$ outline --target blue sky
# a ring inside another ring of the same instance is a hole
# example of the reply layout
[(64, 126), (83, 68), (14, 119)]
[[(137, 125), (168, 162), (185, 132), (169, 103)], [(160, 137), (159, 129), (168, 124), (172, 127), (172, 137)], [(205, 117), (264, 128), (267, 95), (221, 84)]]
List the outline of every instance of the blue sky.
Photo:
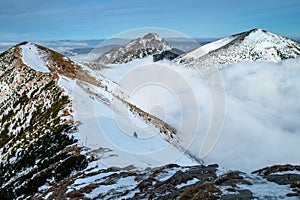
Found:
[(100, 39), (109, 37), (123, 31), (136, 28), (149, 27), (158, 27), (172, 29), (183, 33), (191, 37), (204, 38), (212, 38), (221, 37), (248, 30), (256, 27), (265, 29), (271, 32), (290, 37), (300, 37), (300, 0), (252, 0), (248, 1), (236, 0), (174, 0), (170, 1), (164, 0), (54, 0), (50, 1), (30, 0), (0, 0), (0, 41), (48, 40), (69, 39)]

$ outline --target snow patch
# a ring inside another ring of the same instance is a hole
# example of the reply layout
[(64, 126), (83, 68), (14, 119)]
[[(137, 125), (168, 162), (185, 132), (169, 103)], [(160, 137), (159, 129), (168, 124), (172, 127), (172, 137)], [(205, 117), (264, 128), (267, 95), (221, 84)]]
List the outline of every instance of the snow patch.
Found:
[(29, 66), (38, 71), (43, 72), (50, 72), (48, 68), (46, 63), (45, 58), (48, 55), (43, 54), (37, 47), (36, 45), (31, 43), (26, 43), (28, 44), (22, 45), (20, 47), (22, 51), (22, 57), (23, 63)]
[(193, 58), (191, 59), (199, 58), (210, 52), (215, 50), (224, 46), (232, 41), (238, 37), (236, 36), (230, 36), (207, 44), (197, 48), (197, 49), (191, 51), (183, 55), (182, 57), (178, 58), (179, 59), (186, 59)]
[(192, 185), (198, 182), (200, 180), (197, 178), (193, 178), (193, 179), (186, 182), (187, 183), (182, 183), (178, 185), (176, 185), (176, 188), (179, 189), (183, 187), (188, 185)]
[(245, 174), (244, 179), (251, 182), (253, 184), (251, 185), (240, 184), (236, 185), (241, 189), (245, 189), (249, 190), (253, 193), (253, 197), (255, 198), (262, 199), (295, 199), (295, 197), (291, 197), (289, 198), (285, 195), (292, 192), (289, 186), (290, 185), (279, 185), (273, 182), (267, 181), (263, 179), (260, 177), (250, 175), (246, 175)]
[(291, 174), (295, 174), (300, 175), (300, 171), (294, 170), (295, 171), (290, 170), (288, 171), (284, 171), (272, 173), (270, 174), (275, 175), (282, 175)]

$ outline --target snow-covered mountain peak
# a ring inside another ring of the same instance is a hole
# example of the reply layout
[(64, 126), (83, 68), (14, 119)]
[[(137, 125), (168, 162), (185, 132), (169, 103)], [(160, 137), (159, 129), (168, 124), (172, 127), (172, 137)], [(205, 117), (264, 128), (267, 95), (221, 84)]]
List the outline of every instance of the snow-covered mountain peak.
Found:
[(143, 38), (144, 39), (150, 40), (154, 40), (163, 41), (163, 40), (158, 34), (154, 33), (150, 33), (146, 34)]
[(29, 67), (37, 71), (42, 72), (50, 72), (61, 75), (71, 78), (76, 78), (90, 82), (92, 81), (95, 82), (93, 78), (88, 75), (86, 71), (87, 70), (84, 66), (77, 63), (68, 58), (61, 54), (48, 48), (29, 42), (22, 42), (14, 47), (20, 51), (20, 57), (23, 63)]
[(263, 51), (266, 49), (270, 48), (274, 48), (280, 50), (285, 50), (283, 49), (287, 47), (289, 48), (293, 46), (288, 46), (289, 44), (293, 45), (293, 41), (287, 38), (280, 36), (274, 34), (262, 29), (254, 29), (247, 32), (243, 33), (239, 35), (239, 39), (243, 42), (243, 46), (251, 46), (251, 47), (255, 46), (255, 51)]
[(144, 36), (145, 37), (135, 39), (133, 40), (121, 47), (116, 49), (113, 49), (103, 54), (97, 59), (96, 60), (97, 63), (104, 64), (110, 64), (125, 63), (137, 58), (143, 58), (147, 56), (152, 55), (159, 54), (166, 51), (170, 51), (174, 48), (170, 45), (163, 39), (160, 36), (155, 33), (149, 33)]
[(227, 37), (206, 45), (200, 47), (187, 53), (176, 59), (176, 61), (180, 63), (184, 63), (190, 65), (194, 65), (205, 70), (209, 70), (213, 67), (221, 68), (226, 65), (243, 61), (252, 61), (259, 60), (257, 61), (277, 62), (281, 60), (290, 58), (294, 58), (300, 55), (300, 44), (290, 39), (274, 34), (262, 29), (252, 29), (252, 30), (241, 33)]

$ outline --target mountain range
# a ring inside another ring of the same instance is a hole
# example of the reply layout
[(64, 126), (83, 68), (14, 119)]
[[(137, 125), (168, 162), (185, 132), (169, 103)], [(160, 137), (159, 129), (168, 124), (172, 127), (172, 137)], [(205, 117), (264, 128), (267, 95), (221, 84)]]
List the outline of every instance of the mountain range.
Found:
[(104, 64), (110, 64), (125, 63), (137, 58), (143, 58), (152, 54), (154, 62), (165, 59), (172, 60), (178, 63), (186, 65), (195, 66), (201, 69), (209, 70), (213, 67), (220, 68), (229, 64), (236, 63), (243, 61), (258, 61), (277, 62), (285, 59), (294, 58), (300, 55), (300, 48), (299, 43), (291, 39), (276, 35), (265, 30), (259, 29), (252, 29), (252, 30), (226, 37), (199, 47), (185, 53), (182, 51), (173, 47), (155, 33), (150, 33), (141, 38), (136, 39), (118, 48), (115, 48), (101, 55), (96, 61), (96, 63)]
[[(74, 61), (63, 55), (40, 45), (28, 42), (23, 42), (0, 54), (0, 117), (1, 121), (0, 148), (0, 199), (7, 199), (191, 199), (233, 199), (300, 198), (300, 165), (276, 165), (256, 170), (251, 173), (235, 170), (225, 169), (218, 165), (204, 165), (203, 161), (182, 145), (175, 127), (128, 100), (126, 91), (117, 83), (85, 65)], [(220, 69), (230, 64), (249, 61), (278, 62), (286, 59), (295, 58), (300, 55), (300, 45), (292, 40), (257, 28), (249, 31), (227, 37), (186, 52), (176, 49), (155, 33), (150, 33), (140, 38), (133, 40), (122, 46), (118, 46), (99, 56), (94, 62), (103, 66), (113, 66), (149, 57), (156, 62), (166, 59), (185, 68), (191, 66), (209, 71), (213, 67)], [(176, 163), (169, 163), (168, 159), (181, 154), (181, 160)], [(127, 136), (115, 122), (116, 118), (126, 129)], [(168, 146), (167, 151), (163, 154), (152, 149), (162, 149)], [(147, 140), (140, 139), (149, 135), (154, 136)], [(138, 121), (139, 126), (131, 121)]]

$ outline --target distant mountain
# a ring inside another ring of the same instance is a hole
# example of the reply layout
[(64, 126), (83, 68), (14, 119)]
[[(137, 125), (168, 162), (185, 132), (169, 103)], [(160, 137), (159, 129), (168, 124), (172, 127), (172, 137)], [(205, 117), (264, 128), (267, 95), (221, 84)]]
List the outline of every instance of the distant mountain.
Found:
[(184, 52), (190, 51), (200, 46), (201, 45), (209, 43), (207, 42), (215, 41), (213, 40), (199, 39), (195, 39), (183, 37), (170, 37), (168, 38), (164, 38), (168, 43), (170, 45), (175, 48), (180, 50)]
[(260, 29), (254, 29), (249, 31), (227, 37), (200, 47), (187, 53), (182, 55), (174, 60), (177, 62), (190, 65), (194, 65), (201, 68), (208, 69), (208, 70), (213, 66), (221, 68), (225, 65), (238, 62), (245, 61), (260, 61), (277, 62), (281, 60), (290, 58), (294, 58), (300, 55), (300, 44), (290, 39), (270, 33), (270, 32)]
[(104, 64), (116, 64), (125, 63), (137, 58), (143, 58), (150, 55), (157, 55), (155, 61), (160, 60), (166, 57), (172, 59), (178, 56), (184, 52), (180, 50), (175, 49), (170, 45), (163, 39), (155, 33), (149, 33), (141, 38), (135, 39), (131, 41), (122, 47), (113, 49), (102, 55), (96, 60), (97, 63)]

